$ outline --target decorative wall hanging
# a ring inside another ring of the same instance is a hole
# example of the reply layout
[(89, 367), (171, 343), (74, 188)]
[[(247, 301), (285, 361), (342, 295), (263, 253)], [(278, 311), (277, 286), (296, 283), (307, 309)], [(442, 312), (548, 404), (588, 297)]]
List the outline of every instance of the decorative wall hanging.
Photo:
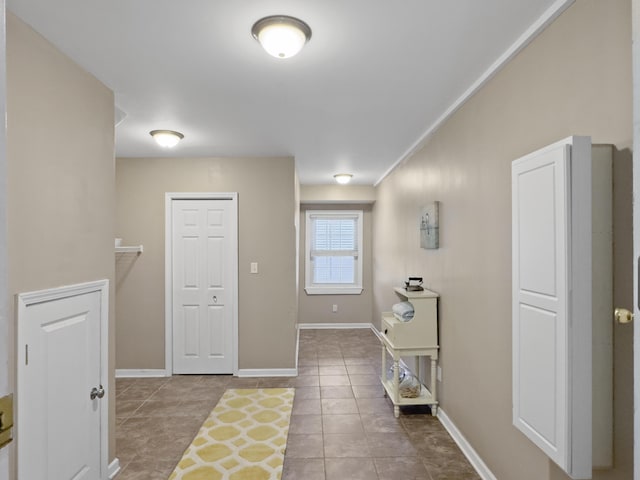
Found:
[(426, 249), (439, 249), (439, 216), (438, 212), (439, 208), (439, 201), (435, 201), (424, 206), (421, 213), (420, 226), (420, 247)]

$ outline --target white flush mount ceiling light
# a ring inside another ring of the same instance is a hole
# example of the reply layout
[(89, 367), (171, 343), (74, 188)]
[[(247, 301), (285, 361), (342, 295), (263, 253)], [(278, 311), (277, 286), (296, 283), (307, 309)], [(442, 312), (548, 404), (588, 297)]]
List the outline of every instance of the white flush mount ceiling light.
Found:
[(279, 58), (288, 58), (297, 54), (311, 37), (311, 29), (305, 22), (293, 17), (281, 15), (275, 15), (263, 18), (257, 21), (253, 26), (251, 31), (253, 36), (263, 47), (270, 55)]
[(352, 174), (344, 173), (340, 173), (342, 174), (338, 174), (334, 175), (334, 178), (338, 184), (348, 184), (350, 181), (353, 175)]
[(179, 132), (170, 130), (154, 130), (149, 132), (159, 146), (166, 148), (170, 148), (175, 146), (180, 140), (184, 138), (183, 134)]

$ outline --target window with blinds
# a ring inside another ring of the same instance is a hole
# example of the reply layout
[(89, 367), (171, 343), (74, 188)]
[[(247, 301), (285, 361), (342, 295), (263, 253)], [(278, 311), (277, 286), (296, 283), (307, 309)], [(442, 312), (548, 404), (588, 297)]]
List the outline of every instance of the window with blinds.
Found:
[(361, 260), (362, 236), (362, 211), (310, 211), (306, 215), (306, 281), (305, 290), (310, 294), (360, 294), (362, 289), (362, 264)]

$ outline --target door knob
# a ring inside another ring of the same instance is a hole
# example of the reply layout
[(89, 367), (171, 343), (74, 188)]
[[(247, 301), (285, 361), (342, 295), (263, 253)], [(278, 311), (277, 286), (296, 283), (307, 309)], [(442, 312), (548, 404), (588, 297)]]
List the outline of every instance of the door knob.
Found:
[(634, 316), (632, 312), (626, 309), (622, 308), (616, 308), (614, 312), (614, 318), (617, 323), (622, 324), (627, 324), (632, 322)]
[(100, 387), (93, 387), (90, 393), (90, 400), (94, 400), (96, 397), (100, 399), (104, 397), (105, 393), (105, 391), (102, 385), (98, 386)]

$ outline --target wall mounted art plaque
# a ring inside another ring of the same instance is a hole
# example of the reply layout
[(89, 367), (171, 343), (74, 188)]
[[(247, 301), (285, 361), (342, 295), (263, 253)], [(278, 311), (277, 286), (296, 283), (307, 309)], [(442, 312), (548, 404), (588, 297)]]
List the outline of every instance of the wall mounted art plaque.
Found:
[(439, 204), (438, 200), (428, 204), (422, 208), (420, 223), (420, 247), (426, 249), (439, 249), (439, 220), (438, 216)]

